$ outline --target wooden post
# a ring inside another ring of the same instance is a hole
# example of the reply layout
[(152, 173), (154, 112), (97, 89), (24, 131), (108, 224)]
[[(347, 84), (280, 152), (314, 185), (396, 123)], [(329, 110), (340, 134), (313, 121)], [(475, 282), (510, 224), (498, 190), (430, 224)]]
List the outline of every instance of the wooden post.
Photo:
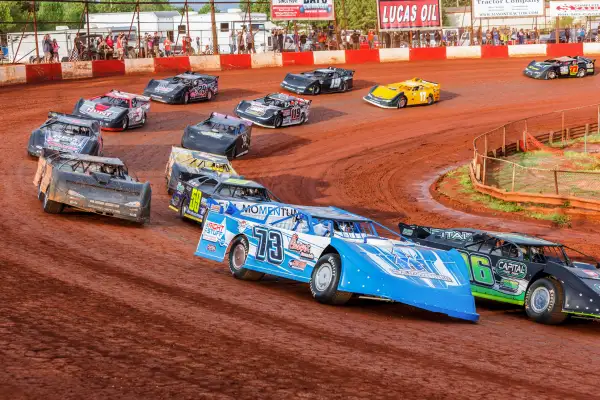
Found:
[(566, 141), (569, 141), (570, 139), (570, 128), (566, 128)]
[(138, 58), (141, 58), (142, 51), (141, 46), (141, 37), (140, 18), (140, 7), (139, 0), (138, 0), (136, 5), (137, 17), (137, 32), (138, 52)]
[(412, 30), (410, 30), (409, 33), (409, 48), (412, 48), (413, 36)]
[(87, 35), (87, 46), (88, 60), (91, 60), (90, 43), (90, 30), (89, 11), (89, 6), (88, 1), (86, 1), (85, 6), (86, 19)]
[(587, 153), (587, 137), (589, 133), (590, 124), (589, 123), (585, 125), (584, 143), (584, 153), (588, 154)]
[(525, 131), (523, 131), (523, 151), (526, 152), (528, 151), (527, 140), (527, 132)]
[[(32, 4), (32, 15), (33, 17), (34, 35), (36, 54), (37, 63), (39, 63), (40, 56), (39, 55), (39, 43), (37, 31), (37, 20), (35, 7), (36, 7), (35, 1), (33, 1)], [(86, 10), (87, 8), (87, 2), (86, 4)], [(89, 28), (89, 24), (88, 22), (88, 26)]]
[(483, 165), (482, 180), (482, 184), (485, 185), (486, 183), (486, 165), (487, 157), (486, 155), (483, 159)]
[(555, 194), (557, 195), (559, 194), (558, 183), (557, 170), (554, 170), (554, 178), (555, 190)]
[(562, 122), (561, 127), (561, 143), (564, 143), (564, 132), (565, 128), (564, 115), (564, 111), (562, 111), (561, 113), (562, 117), (561, 115)]
[(555, 43), (559, 43), (559, 38), (560, 28), (559, 23), (560, 25), (560, 17), (556, 17), (555, 30), (555, 35), (556, 35), (555, 39)]
[(484, 153), (487, 158), (488, 152), (488, 140), (487, 133), (484, 137)]
[[(213, 54), (215, 55), (219, 54), (218, 48), (218, 44), (217, 31), (215, 17), (215, 2), (214, 0), (210, 0), (211, 23), (212, 27), (213, 45)], [(251, 11), (249, 8), (249, 15), (251, 15)], [(250, 20), (250, 30), (251, 28), (251, 18)]]
[(550, 131), (549, 136), (549, 144), (552, 145), (553, 141), (553, 131)]
[[(186, 0), (185, 6), (186, 24), (186, 28), (187, 36), (190, 36), (190, 41), (192, 41), (189, 24), (189, 6)], [(199, 47), (198, 52), (200, 55), (201, 50)]]
[(511, 188), (511, 192), (514, 192), (515, 181), (516, 169), (516, 164), (513, 163), (512, 180)]
[(502, 150), (503, 156), (506, 156), (506, 126), (503, 126), (503, 139)]

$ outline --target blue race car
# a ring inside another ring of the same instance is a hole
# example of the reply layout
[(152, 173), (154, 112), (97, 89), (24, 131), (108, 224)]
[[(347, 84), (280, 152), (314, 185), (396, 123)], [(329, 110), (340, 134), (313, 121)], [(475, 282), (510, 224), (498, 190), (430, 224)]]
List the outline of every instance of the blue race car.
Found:
[[(229, 268), (234, 277), (245, 280), (258, 280), (268, 274), (308, 283), (313, 296), (320, 303), (344, 305), (353, 295), (373, 297), (400, 302), (427, 310), (446, 314), (452, 317), (473, 321), (479, 319), (470, 289), (469, 274), (463, 259), (456, 250), (444, 251), (429, 248), (405, 241), (396, 233), (368, 219), (334, 207), (313, 207), (288, 205), (272, 202), (267, 214), (256, 214), (230, 206), (227, 210), (210, 208), (195, 255), (215, 261), (223, 261), (229, 251)], [(389, 239), (378, 235), (377, 228), (396, 239)]]

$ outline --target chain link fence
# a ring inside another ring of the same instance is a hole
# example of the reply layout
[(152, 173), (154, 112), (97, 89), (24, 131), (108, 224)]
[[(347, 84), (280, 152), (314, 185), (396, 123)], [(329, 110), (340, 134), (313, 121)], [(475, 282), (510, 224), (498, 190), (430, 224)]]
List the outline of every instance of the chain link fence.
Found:
[[(589, 141), (600, 142), (600, 104), (584, 107), (564, 110), (536, 116), (512, 122), (483, 134), (474, 139), (474, 154), (472, 162), (472, 176), (478, 184), (488, 188), (498, 189), (506, 193), (564, 197), (566, 202), (570, 197), (600, 202), (600, 172), (576, 168), (570, 169), (561, 167), (557, 162), (556, 166), (546, 165), (553, 160), (563, 159), (567, 156), (561, 149), (568, 145), (577, 145), (582, 154), (588, 154)], [(536, 157), (517, 157), (532, 150), (542, 150), (538, 153), (545, 163), (544, 168), (537, 166), (540, 160), (532, 160)], [(572, 163), (575, 167), (579, 161), (576, 153)], [(507, 157), (518, 160), (523, 162), (510, 161)]]

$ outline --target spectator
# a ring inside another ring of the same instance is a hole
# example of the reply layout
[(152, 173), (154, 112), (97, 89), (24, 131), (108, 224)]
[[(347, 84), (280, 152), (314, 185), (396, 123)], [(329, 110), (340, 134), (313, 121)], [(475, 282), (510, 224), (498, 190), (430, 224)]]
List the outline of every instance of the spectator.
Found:
[(325, 50), (325, 49), (327, 38), (325, 34), (325, 32), (321, 31), (320, 30), (318, 38), (319, 46), (320, 50)]
[(201, 54), (201, 47), (200, 38), (198, 37), (196, 37), (196, 44), (197, 54)]
[(154, 54), (156, 58), (159, 58), (160, 56), (160, 35), (157, 33), (159, 32), (154, 32), (154, 35), (152, 39), (153, 43)]
[(283, 52), (285, 50), (284, 45), (284, 31), (280, 29), (278, 33), (278, 46), (280, 50), (281, 51)]
[(172, 56), (172, 52), (171, 49), (172, 43), (169, 38), (168, 36), (167, 36), (164, 41), (164, 44), (165, 56), (168, 57)]
[(45, 63), (49, 63), (52, 61), (53, 55), (52, 44), (49, 33), (43, 36), (42, 47), (44, 55), (44, 59), (43, 59)]
[(499, 31), (498, 31), (495, 26), (492, 31), (492, 36), (493, 44), (494, 46), (498, 46), (500, 44), (500, 40)]
[(193, 51), (192, 42), (191, 36), (187, 35), (185, 38), (185, 39), (187, 43), (187, 55), (193, 55), (194, 49)]
[(431, 36), (429, 32), (426, 32), (425, 37), (426, 47), (430, 47), (431, 43)]
[(355, 30), (351, 36), (352, 42), (352, 49), (355, 50), (359, 50), (360, 46), (359, 41), (360, 43), (360, 37), (359, 33)]
[(570, 42), (570, 37), (571, 35), (569, 26), (568, 25), (565, 29), (565, 35), (567, 44), (568, 43)]
[(123, 38), (124, 34), (123, 33), (119, 33), (119, 34), (116, 41), (117, 58), (118, 60), (122, 60), (124, 59), (124, 55)]
[(72, 61), (78, 61), (82, 59), (83, 53), (83, 44), (81, 40), (79, 32), (78, 34), (77, 32), (74, 41), (74, 46), (72, 54)]
[(235, 54), (237, 49), (237, 37), (236, 33), (234, 29), (232, 29), (230, 35), (230, 52), (231, 54)]
[(59, 46), (56, 39), (53, 39), (52, 44), (52, 49), (53, 61), (55, 62), (59, 62)]
[(524, 44), (525, 39), (525, 35), (523, 29), (520, 29), (517, 34), (518, 42), (520, 44)]
[(579, 32), (579, 42), (584, 42), (585, 38), (585, 30), (583, 26), (580, 26)]
[(148, 34), (147, 33), (145, 39), (146, 43), (146, 47), (147, 51), (146, 56), (148, 58), (152, 58), (154, 53), (153, 52), (153, 46), (154, 42), (152, 37)]
[(434, 33), (434, 37), (435, 43), (437, 46), (442, 46), (442, 36), (440, 30), (436, 30)]
[(187, 47), (188, 45), (186, 37), (184, 36), (182, 39), (182, 52), (184, 55), (187, 54), (188, 50)]
[(244, 29), (241, 30), (243, 31), (239, 31), (238, 34), (237, 40), (238, 44), (237, 43), (238, 50), (238, 54), (242, 54), (245, 53), (244, 36)]
[(254, 35), (252, 32), (252, 28), (250, 25), (247, 33), (246, 36), (246, 42), (247, 50), (249, 54), (256, 53), (256, 51), (254, 47)]
[(369, 47), (369, 49), (373, 49), (374, 47), (374, 35), (373, 30), (369, 30), (368, 33), (367, 39)]
[(508, 29), (504, 29), (501, 34), (501, 44), (503, 45), (507, 45), (508, 43), (509, 37), (508, 35), (509, 31)]
[(307, 37), (306, 33), (302, 33), (300, 36), (300, 51), (302, 51), (305, 49), (307, 41)]

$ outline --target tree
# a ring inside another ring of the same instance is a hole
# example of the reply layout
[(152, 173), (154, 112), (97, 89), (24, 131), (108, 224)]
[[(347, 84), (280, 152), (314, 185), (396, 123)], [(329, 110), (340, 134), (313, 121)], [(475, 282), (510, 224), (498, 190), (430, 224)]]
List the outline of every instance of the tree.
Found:
[[(271, 20), (270, 5), (270, 1), (266, 0), (253, 0), (255, 1), (250, 1), (251, 7), (250, 6), (251, 12), (258, 13), (263, 13), (267, 15), (267, 19)], [(243, 12), (247, 12), (248, 8), (248, 0), (239, 0), (240, 7)]]
[[(208, 14), (211, 12), (211, 8), (210, 4), (204, 4), (198, 11), (199, 14)], [(215, 8), (215, 13), (219, 13), (220, 11), (219, 9)]]

